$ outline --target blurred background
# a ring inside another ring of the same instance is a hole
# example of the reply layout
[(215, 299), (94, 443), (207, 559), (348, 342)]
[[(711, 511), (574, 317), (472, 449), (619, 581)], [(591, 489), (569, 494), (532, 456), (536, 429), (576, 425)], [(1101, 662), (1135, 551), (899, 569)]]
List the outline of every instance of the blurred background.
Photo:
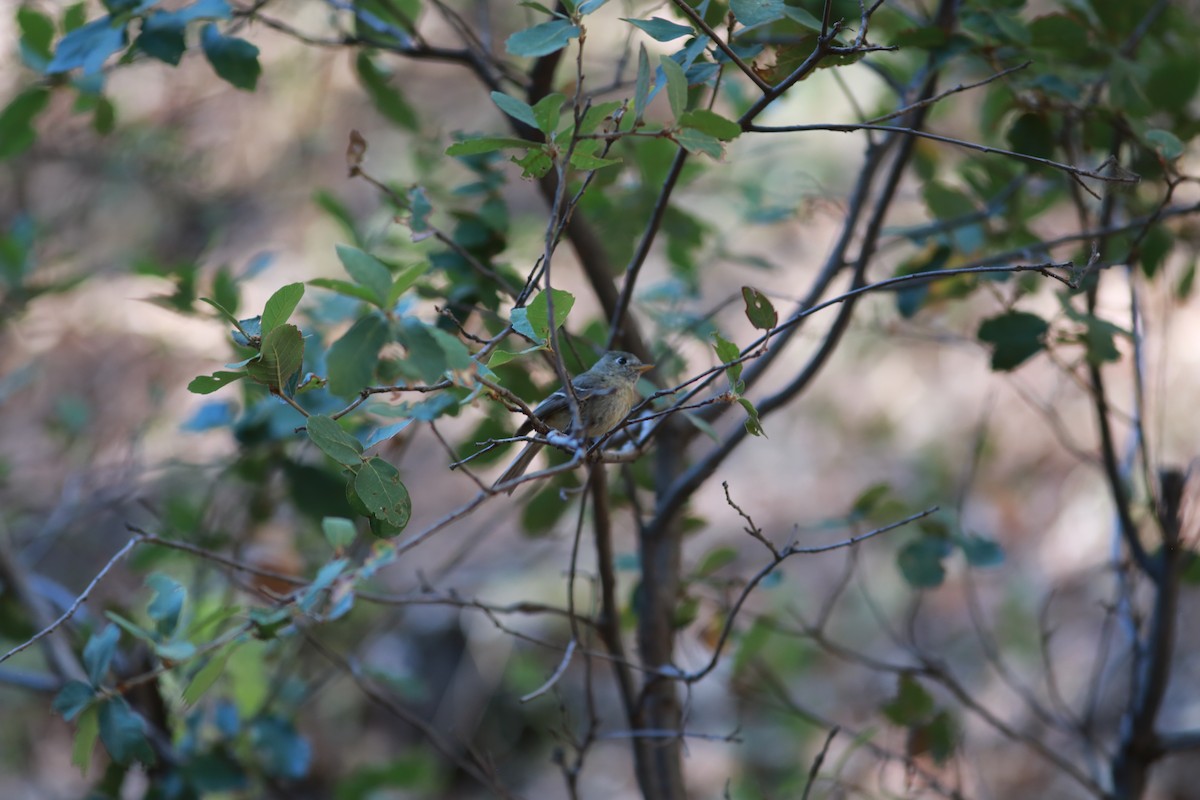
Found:
[[(1062, 751), (1084, 772), (1118, 730), (1130, 664), (1127, 634), (1111, 622), (1122, 572), (1113, 568), (1115, 517), (1098, 456), (1091, 396), (1061, 360), (1042, 354), (1013, 372), (993, 372), (976, 328), (1004, 305), (1001, 288), (962, 300), (935, 296), (906, 316), (895, 293), (877, 293), (860, 304), (842, 346), (811, 388), (729, 457), (689, 505), (677, 666), (696, 670), (711, 659), (731, 599), (770, 559), (730, 500), (775, 544), (829, 545), (936, 505), (936, 520), (986, 544), (975, 566), (956, 552), (939, 587), (915, 591), (896, 560), (915, 533), (901, 528), (854, 549), (788, 559), (750, 597), (718, 669), (687, 692), (685, 774), (694, 797), (798, 797), (832, 724), (841, 725), (813, 797), (937, 796), (933, 778), (974, 798), (1091, 796), (1036, 751)], [(344, 153), (352, 128), (369, 142), (365, 168), (391, 185), (467, 182), (470, 173), (441, 155), (457, 133), (502, 130), (504, 118), (460, 64), (388, 58), (385, 69), (419, 120), (408, 130), (380, 111), (361, 86), (353, 49), (312, 43), (245, 18), (236, 32), (259, 47), (262, 75), (254, 92), (237, 91), (192, 49), (174, 70), (146, 58), (106, 71), (104, 92), (115, 119), (57, 91), (37, 119), (35, 143), (0, 165), (0, 224), (9, 247), (25, 241), (38, 278), (27, 296), (10, 286), (0, 298), (0, 547), (58, 615), (130, 537), (129, 524), (289, 575), (310, 576), (331, 557), (319, 520), (348, 514), (334, 466), (291, 432), (302, 420), (279, 400), (250, 405), (236, 390), (194, 395), (187, 384), (236, 360), (227, 324), (197, 298), (231, 296), (245, 318), (285, 283), (345, 276), (333, 248), (353, 231), (400, 263), (427, 259), (436, 242), (412, 242), (378, 188), (348, 177)], [(377, 591), (413, 602), (358, 605), (348, 619), (312, 634), (371, 672), (452, 754), (382, 705), (304, 637), (252, 642), (235, 651), (201, 705), (181, 706), (182, 678), (165, 672), (161, 693), (183, 718), (175, 740), (209, 741), (241, 722), (227, 755), (204, 764), (214, 797), (489, 797), (459, 766), (464, 753), (478, 754), (519, 796), (567, 797), (559, 764), (593, 702), (603, 724), (581, 774), (581, 797), (639, 797), (619, 704), (604, 660), (575, 658), (551, 690), (522, 704), (559, 666), (571, 626), (558, 614), (512, 613), (516, 602), (564, 607), (579, 505), (525, 489), (449, 526), (378, 574)], [(686, 305), (742, 344), (754, 331), (741, 314), (740, 286), (753, 284), (784, 310), (803, 295), (833, 244), (864, 154), (861, 134), (817, 132), (785, 137), (742, 137), (676, 192), (676, 201), (705, 226), (700, 279), (687, 293), (664, 247), (652, 251), (633, 311), (692, 372), (721, 363), (701, 338), (668, 337), (665, 319)], [(1141, 283), (1146, 440), (1159, 460), (1187, 471), (1198, 449), (1200, 313), (1179, 284), (1194, 265), (1195, 218), (1184, 218), (1156, 280)], [(85, 776), (71, 761), (75, 727), (50, 710), (43, 651), (34, 647), (0, 668), (0, 797), (83, 798), (107, 769), (99, 747)], [(437, 426), (413, 425), (375, 449), (398, 468), (411, 496), (414, 533), (456, 510), (478, 492), (437, 437), (464, 449), (519, 422), (481, 399)], [(187, 588), (196, 619), (227, 605), (267, 607), (254, 580), (177, 551), (145, 547), (114, 568), (59, 638), (80, 645), (110, 610), (144, 620), (147, 573), (166, 573)], [(763, 124), (849, 123), (889, 100), (886, 83), (866, 64), (817, 72), (763, 117)], [(925, 684), (936, 707), (950, 709), (956, 758), (936, 758), (880, 710), (904, 698), (917, 645), (953, 677)], [(496, 162), (510, 221), (502, 262), (523, 276), (541, 253), (547, 206), (517, 165)], [(1161, 728), (1200, 728), (1200, 667), (1192, 582), (1180, 594), (1179, 641)], [(922, 178), (908, 175), (869, 278), (886, 279), (921, 252), (904, 233), (931, 222)], [(627, 46), (626, 16), (671, 16), (668, 7), (614, 1), (589, 19), (587, 72), (603, 85)], [(0, 5), (0, 104), (37, 80), (20, 58), (17, 8), (62, 17), (66, 4)], [(1119, 337), (1120, 359), (1105, 367), (1120, 447), (1131, 442), (1133, 348)], [(640, 577), (629, 503), (614, 516), (620, 600), (627, 615)], [(1194, 752), (1161, 762), (1147, 798), (1193, 798), (1200, 770)], [(966, 92), (939, 104), (931, 125), (942, 134), (977, 139), (980, 96)], [(271, 5), (290, 30), (328, 37), (335, 6), (299, 1)], [(0, 641), (6, 651), (38, 630), (8, 580), (0, 597)], [(579, 299), (569, 326), (600, 318), (569, 248), (559, 249), (555, 274)], [(489, 5), (493, 42), (532, 23), (529, 8), (461, 2), (464, 18)], [(806, 362), (834, 316), (818, 313), (780, 359), (794, 371)], [(1097, 314), (1128, 321), (1130, 289), (1117, 279), (1103, 285)], [(337, 300), (310, 289), (298, 312), (302, 329), (336, 317)], [(1051, 208), (1029, 223), (1038, 238), (1052, 239), (1076, 225), (1067, 209)], [(594, 552), (581, 548), (575, 603), (594, 607)], [(1047, 284), (1022, 299), (1022, 307), (1052, 317), (1063, 308)], [(431, 43), (455, 41), (443, 16), (424, 14), (420, 30)], [(121, 796), (140, 797), (154, 778), (135, 769)], [(951, 164), (966, 156), (923, 141), (925, 157)], [(254, 763), (258, 782), (239, 783), (229, 762)], [(545, 391), (556, 378), (535, 366), (528, 391)], [(925, 777), (875, 750), (913, 754)], [(1172, 203), (1200, 201), (1194, 181), (1180, 184)], [(508, 452), (477, 468), (486, 481), (498, 475)], [(604, 236), (634, 242), (641, 229), (614, 226)], [(288, 731), (264, 734), (267, 707)], [(412, 307), (432, 314), (436, 301), (423, 296)], [(670, 115), (661, 96), (649, 116)], [(1070, 710), (1047, 720), (1036, 709)], [(433, 215), (450, 215), (443, 195)]]

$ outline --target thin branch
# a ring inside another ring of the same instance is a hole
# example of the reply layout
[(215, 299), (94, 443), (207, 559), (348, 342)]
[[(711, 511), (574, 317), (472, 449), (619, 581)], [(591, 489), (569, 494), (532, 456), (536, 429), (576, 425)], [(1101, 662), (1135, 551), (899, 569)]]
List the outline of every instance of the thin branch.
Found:
[(822, 553), (853, 546), (863, 541), (891, 531), (937, 512), (939, 507), (935, 506), (893, 523), (830, 545), (802, 548), (796, 547), (794, 543), (784, 548), (766, 565), (757, 572), (745, 585), (730, 609), (714, 648), (714, 652), (708, 663), (700, 669), (674, 676), (687, 683), (695, 683), (711, 672), (719, 662), (721, 654), (730, 635), (737, 616), (743, 604), (759, 583), (778, 567), (784, 560), (793, 555)]
[(750, 516), (738, 505), (732, 499), (730, 493), (729, 484), (725, 480), (722, 484), (727, 504), (739, 514), (745, 521), (747, 525), (742, 529), (753, 538), (757, 540), (765, 546), (774, 558), (779, 559), (781, 555), (775, 545), (765, 538), (761, 529), (755, 524)]
[(0, 657), (0, 663), (23, 651), (52, 633), (74, 616), (103, 578), (130, 552), (146, 538), (142, 534), (135, 535), (111, 557), (69, 607), (54, 621), (25, 642), (13, 648)]
[(824, 760), (831, 744), (834, 739), (840, 731), (840, 726), (834, 726), (829, 732), (820, 751), (819, 751), (812, 764), (808, 776), (808, 781), (802, 794), (800, 800), (808, 800)]
[(363, 693), (376, 704), (419, 731), (431, 745), (479, 783), (505, 798), (513, 798), (512, 794), (500, 784), (489, 768), (472, 752), (470, 760), (460, 755), (459, 748), (444, 740), (441, 734), (419, 714), (403, 706), (381, 691), (366, 677), (357, 661), (338, 654), (308, 632), (304, 631), (305, 639), (314, 649), (351, 678)]
[(767, 93), (772, 89), (771, 85), (759, 76), (750, 65), (746, 64), (727, 42), (720, 37), (694, 8), (683, 0), (672, 0), (674, 6), (708, 37), (762, 92)]
[[(920, 130), (897, 126), (852, 123), (848, 124), (817, 124), (786, 126), (767, 126), (751, 125), (747, 127), (748, 131), (767, 133), (814, 131), (847, 132), (870, 131), (883, 131), (923, 138), (985, 153), (1007, 156), (1047, 166), (1079, 178), (1089, 178), (1105, 182), (1134, 184), (1140, 182), (1140, 176), (1127, 173), (1123, 170), (1115, 174), (1107, 174), (1020, 152), (990, 146)], [(1087, 191), (1097, 195), (1085, 186)]]
[(1033, 61), (1026, 61), (1018, 65), (999, 71), (982, 80), (965, 85), (961, 84), (932, 96), (915, 102), (895, 110), (887, 114), (867, 120), (867, 124), (875, 125), (917, 109), (932, 105), (952, 95), (984, 86), (1014, 73), (1025, 69), (1031, 65)]
[(567, 669), (574, 654), (577, 644), (576, 639), (572, 638), (569, 642), (559, 664), (555, 670), (544, 684), (531, 692), (519, 698), (519, 702), (524, 704), (548, 692), (561, 678)]

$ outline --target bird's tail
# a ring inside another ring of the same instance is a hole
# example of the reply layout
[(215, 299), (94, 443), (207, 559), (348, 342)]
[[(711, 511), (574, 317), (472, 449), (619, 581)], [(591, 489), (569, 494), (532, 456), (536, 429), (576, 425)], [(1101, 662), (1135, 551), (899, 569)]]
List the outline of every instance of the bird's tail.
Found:
[[(493, 488), (518, 478), (525, 473), (530, 464), (543, 447), (542, 443), (534, 442), (529, 442), (495, 483)], [(511, 495), (516, 488), (515, 484), (506, 490), (506, 494)]]

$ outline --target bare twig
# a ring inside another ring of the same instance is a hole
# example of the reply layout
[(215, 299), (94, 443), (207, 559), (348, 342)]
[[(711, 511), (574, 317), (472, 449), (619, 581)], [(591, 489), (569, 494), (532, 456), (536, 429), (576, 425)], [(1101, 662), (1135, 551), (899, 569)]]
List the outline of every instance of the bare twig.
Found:
[(687, 683), (693, 683), (700, 680), (712, 671), (718, 664), (725, 645), (730, 635), (737, 616), (743, 604), (759, 583), (778, 567), (784, 560), (793, 555), (822, 553), (853, 546), (863, 541), (888, 532), (935, 513), (939, 508), (935, 506), (893, 523), (830, 545), (801, 548), (792, 544), (784, 548), (766, 565), (757, 572), (745, 585), (730, 609), (714, 648), (713, 654), (707, 664), (700, 669), (674, 676)]
[[(815, 131), (845, 132), (868, 131), (884, 131), (923, 138), (984, 153), (1001, 155), (1047, 166), (1078, 178), (1089, 178), (1105, 182), (1134, 184), (1140, 181), (1140, 177), (1121, 170), (1113, 174), (1106, 174), (1099, 171), (1075, 166), (1036, 156), (906, 127), (870, 124), (849, 123), (845, 124), (819, 124), (784, 126), (767, 126), (751, 125), (746, 129), (753, 132), (772, 133)], [(1084, 186), (1087, 191), (1098, 197), (1092, 190)]]
[(808, 800), (809, 797), (829, 748), (833, 740), (840, 731), (840, 726), (834, 726), (829, 732), (820, 751), (814, 759), (808, 775), (808, 781), (802, 794), (800, 800)]
[(23, 651), (52, 633), (71, 618), (88, 599), (92, 592), (106, 575), (130, 552), (146, 538), (142, 534), (136, 534), (111, 557), (62, 615), (25, 642), (13, 648), (0, 657), (0, 663)]
[(577, 645), (576, 639), (572, 638), (568, 643), (558, 666), (545, 683), (533, 691), (519, 698), (520, 703), (526, 703), (548, 692), (562, 677), (569, 665)]
[(683, 0), (671, 0), (676, 8), (682, 13), (712, 41), (757, 87), (765, 93), (771, 91), (771, 85), (760, 77), (751, 66), (745, 63), (725, 40), (720, 37), (694, 8)]

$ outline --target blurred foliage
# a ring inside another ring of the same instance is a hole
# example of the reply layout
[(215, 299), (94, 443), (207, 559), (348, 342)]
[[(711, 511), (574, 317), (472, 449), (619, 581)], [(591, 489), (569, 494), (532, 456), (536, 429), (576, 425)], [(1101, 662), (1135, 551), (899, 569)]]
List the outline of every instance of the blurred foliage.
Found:
[[(955, 120), (974, 147), (916, 145), (912, 164), (926, 221), (892, 231), (904, 255), (892, 261), (896, 314), (914, 322), (954, 304), (976, 315), (964, 336), (989, 351), (993, 371), (1012, 372), (1051, 358), (1070, 373), (1127, 357), (1135, 331), (1096, 308), (1095, 286), (1105, 272), (1126, 268), (1146, 282), (1170, 282), (1177, 300), (1192, 292), (1198, 239), (1193, 208), (1172, 204), (1200, 126), (1200, 26), (1186, 7), (1105, 0), (1027, 7), (1021, 0), (964, 2), (952, 27), (905, 5), (884, 4), (870, 20), (870, 51), (856, 46), (862, 11), (858, 3), (768, 0), (691, 3), (692, 13), (731, 41), (722, 50), (675, 5), (622, 3), (621, 20), (601, 0), (493, 9), (507, 35), (495, 63), (476, 64), (495, 108), (494, 129), (445, 137), (404, 86), (404, 60), (445, 57), (420, 34), (440, 3), (400, 0), (331, 5), (326, 35), (349, 53), (364, 96), (389, 123), (444, 150), (411, 185), (395, 185), (365, 167), (369, 142), (355, 131), (346, 154), (349, 174), (376, 188), (385, 210), (407, 233), (377, 235), (331, 191), (313, 186), (314, 202), (347, 240), (326, 256), (345, 274), (279, 286), (260, 308), (247, 308), (246, 284), (262, 268), (161, 261), (148, 252), (129, 269), (170, 287), (155, 303), (229, 327), (226, 349), (210, 355), (217, 368), (187, 385), (194, 394), (223, 394), (189, 422), (192, 430), (226, 429), (239, 448), (211, 492), (235, 499), (255, 521), (271, 519), (282, 500), (325, 542), (296, 563), (265, 559), (229, 578), (177, 552), (136, 557), (149, 593), (79, 632), (79, 658), (87, 677), (62, 683), (52, 708), (76, 726), (73, 762), (86, 773), (98, 740), (113, 764), (95, 786), (96, 796), (115, 796), (126, 770), (138, 762), (153, 778), (146, 797), (252, 796), (310, 778), (316, 754), (297, 721), (321, 679), (296, 653), (315, 629), (353, 649), (388, 607), (361, 608), (381, 569), (406, 556), (404, 533), (418, 505), (397, 466), (368, 448), (403, 439), (412, 428), (463, 416), (469, 431), (449, 446), (472, 467), (494, 461), (517, 397), (532, 406), (549, 389), (540, 378), (552, 341), (572, 373), (591, 363), (607, 339), (609, 319), (565, 289), (543, 283), (550, 264), (520, 265), (509, 178), (562, 180), (544, 256), (557, 247), (570, 213), (594, 224), (605, 262), (621, 270), (633, 261), (647, 219), (656, 219), (667, 275), (633, 300), (665, 387), (681, 387), (646, 407), (665, 412), (706, 366), (684, 342), (702, 343), (720, 381), (719, 404), (740, 406), (746, 432), (764, 438), (772, 427), (748, 378), (763, 347), (807, 315), (761, 287), (737, 286), (730, 316), (707, 313), (704, 297), (736, 261), (701, 202), (664, 201), (664, 184), (691, 187), (737, 163), (765, 133), (753, 131), (757, 88), (783, 87), (819, 51), (822, 69), (869, 69), (894, 88), (941, 69), (943, 87), (977, 82), (970, 106), (959, 93), (939, 102), (975, 113)], [(110, 0), (55, 10), (29, 1), (15, 9), (22, 73), (17, 91), (0, 112), (0, 158), (16, 163), (46, 134), (39, 121), (62, 96), (104, 136), (121, 130), (120, 109), (107, 92), (113, 74), (154, 60), (165, 70), (195, 54), (232, 88), (254, 93), (271, 73), (247, 23), (275, 6), (200, 0), (169, 9), (152, 0)], [(943, 585), (956, 563), (987, 569), (1005, 561), (1002, 547), (946, 511), (925, 518), (892, 549), (907, 597)], [(0, 228), (0, 317), (15, 325), (41, 295), (67, 292), (93, 278), (40, 263), (48, 232), (24, 212)], [(720, 544), (686, 566), (671, 622), (715, 647), (745, 579), (744, 555)], [(908, 756), (950, 761), (962, 736), (955, 709), (928, 692), (918, 674), (902, 673), (876, 719), (906, 731)], [(536, 98), (509, 77), (536, 60), (561, 53), (570, 65), (590, 33), (613, 27), (629, 37), (629, 72), (600, 98), (566, 74)], [(337, 773), (333, 797), (368, 798), (392, 788), (444, 796), (462, 768), (415, 745), (385, 761)], [(802, 635), (779, 630), (770, 612), (732, 627), (728, 658), (739, 681), (756, 668), (815, 673), (824, 658)], [(580, 513), (580, 474), (560, 471), (524, 501), (520, 522), (533, 537)], [(870, 487), (829, 527), (860, 532), (926, 508), (926, 499), (883, 484)], [(796, 210), (769, 205), (758, 174), (731, 173), (721, 201), (747, 239)], [(210, 529), (201, 504), (174, 497), (158, 536), (218, 554), (235, 543), (227, 531)], [(1061, 243), (1045, 239), (1039, 220), (1083, 207), (1095, 211), (1103, 231), (1072, 230)], [(619, 503), (648, 502), (655, 478), (643, 462), (613, 491)], [(862, 113), (883, 129), (904, 124), (888, 115), (914, 98), (893, 96)], [(1062, 281), (1025, 281), (1002, 266), (1044, 262)], [(413, 704), (432, 708), (437, 698), (399, 673), (371, 678), (410, 689)], [(777, 786), (803, 787), (809, 763), (800, 760), (770, 776)], [(159, 688), (163, 710), (130, 698), (133, 677)], [(5, 638), (33, 629), (4, 595)], [(537, 712), (513, 707), (513, 731), (491, 731), (497, 741), (533, 726)], [(61, 426), (85, 428), (88, 408), (62, 404)], [(696, 430), (721, 438), (708, 411), (688, 410)], [(270, 603), (244, 606), (230, 586), (257, 588)], [(620, 611), (635, 623), (644, 587), (637, 586)], [(1051, 248), (1065, 244), (1078, 250), (1071, 264), (1052, 262)], [(1088, 254), (1085, 245), (1102, 234), (1106, 252)], [(554, 450), (551, 466), (567, 464), (571, 454)], [(693, 514), (683, 529), (712, 527)], [(778, 572), (757, 587), (770, 597)], [(1185, 577), (1198, 580), (1193, 553)], [(758, 255), (744, 262), (772, 270)]]

